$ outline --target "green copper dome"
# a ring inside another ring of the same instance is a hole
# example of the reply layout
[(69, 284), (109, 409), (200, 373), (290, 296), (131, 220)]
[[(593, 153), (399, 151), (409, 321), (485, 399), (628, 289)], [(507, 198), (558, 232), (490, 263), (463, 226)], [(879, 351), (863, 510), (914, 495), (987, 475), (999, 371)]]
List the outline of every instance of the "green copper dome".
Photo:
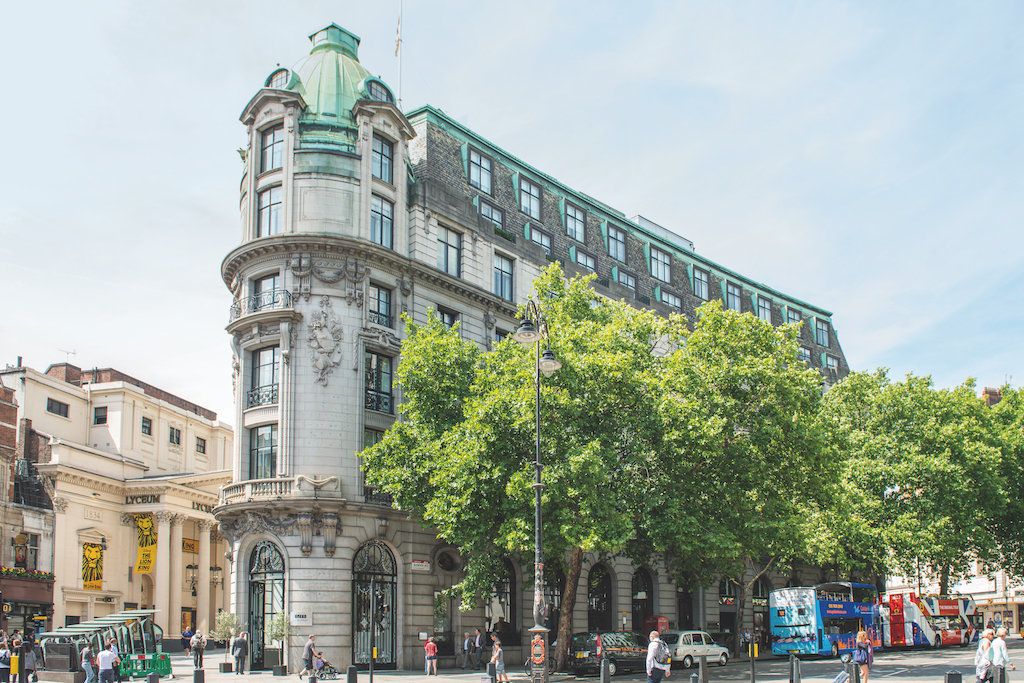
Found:
[(357, 100), (365, 98), (364, 83), (377, 80), (358, 62), (359, 37), (333, 23), (310, 36), (313, 46), (310, 55), (295, 66), (288, 88), (300, 94), (308, 107), (303, 116), (304, 121), (353, 127), (351, 112)]

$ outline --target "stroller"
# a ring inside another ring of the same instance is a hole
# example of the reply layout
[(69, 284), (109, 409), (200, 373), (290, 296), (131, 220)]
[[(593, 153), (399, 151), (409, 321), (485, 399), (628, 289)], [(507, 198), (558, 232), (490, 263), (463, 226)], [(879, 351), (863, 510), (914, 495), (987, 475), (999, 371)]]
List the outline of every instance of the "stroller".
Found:
[(314, 659), (315, 676), (318, 680), (331, 679), (337, 679), (339, 674), (335, 667), (328, 661), (318, 654)]

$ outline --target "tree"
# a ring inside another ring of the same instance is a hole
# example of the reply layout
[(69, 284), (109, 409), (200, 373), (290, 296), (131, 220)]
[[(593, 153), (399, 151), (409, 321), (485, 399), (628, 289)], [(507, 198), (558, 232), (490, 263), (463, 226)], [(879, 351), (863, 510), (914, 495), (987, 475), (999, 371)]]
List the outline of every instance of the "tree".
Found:
[(224, 661), (227, 662), (227, 654), (231, 649), (233, 639), (243, 631), (241, 621), (235, 613), (221, 611), (216, 616), (215, 628), (207, 635), (215, 641), (220, 641), (225, 642)]
[[(494, 351), (486, 354), (432, 316), (424, 327), (409, 321), (397, 377), (403, 389), (402, 418), (378, 444), (363, 453), (368, 482), (392, 494), (398, 507), (414, 513), (469, 560), (461, 591), (464, 609), (471, 608), (502, 574), (505, 556), (526, 563), (534, 548), (533, 472), (535, 425), (534, 353), (510, 339), (499, 343)], [(584, 555), (588, 551), (622, 552), (638, 526), (654, 526), (640, 517), (652, 511), (643, 501), (642, 491), (662, 481), (652, 446), (661, 439), (657, 389), (665, 364), (651, 354), (652, 340), (662, 337), (681, 342), (685, 336), (685, 322), (677, 316), (670, 320), (595, 296), (585, 278), (565, 282), (556, 265), (535, 281), (540, 307), (549, 324), (551, 347), (563, 366), (553, 377), (541, 381), (541, 425), (543, 474), (544, 552), (550, 568), (567, 560), (558, 640), (565, 645), (571, 640), (573, 608)], [(560, 667), (565, 665), (565, 646), (557, 654)]]
[(903, 382), (892, 382), (884, 369), (871, 374), (853, 374), (837, 385), (826, 396), (822, 415), (832, 450), (846, 455), (839, 506), (849, 518), (842, 520), (839, 531), (851, 532), (849, 540), (840, 544), (843, 562), (871, 567), (875, 571), (894, 570), (911, 577), (923, 569), (939, 576), (941, 592), (947, 592), (950, 583), (968, 575), (973, 561), (994, 562), (997, 557), (997, 544), (990, 519), (1002, 515), (1007, 505), (1000, 453), (992, 422), (992, 413), (975, 394), (973, 380), (950, 390), (937, 390), (929, 377), (907, 376)]
[(1021, 524), (1024, 514), (1024, 394), (1019, 390), (1006, 386), (1001, 389), (1001, 401), (992, 408), (993, 428), (1002, 454), (1000, 471), (1006, 486), (1006, 505), (1002, 512), (997, 511), (992, 516), (992, 527), (999, 546), (1002, 567), (1007, 574), (1017, 580), (1024, 579), (1024, 529)]
[[(821, 396), (821, 375), (798, 360), (797, 325), (774, 327), (751, 315), (722, 310), (718, 301), (702, 305), (697, 323), (684, 348), (667, 359), (666, 372), (660, 376), (659, 408), (663, 430), (659, 453), (663, 484), (640, 492), (651, 512), (639, 518), (654, 523), (644, 534), (653, 550), (670, 553), (678, 580), (706, 584), (717, 575), (737, 585), (737, 626), (743, 623), (745, 597), (756, 581), (771, 569), (813, 555), (826, 493), (834, 483), (834, 470), (822, 445), (817, 417)], [(735, 579), (748, 573), (747, 581)]]

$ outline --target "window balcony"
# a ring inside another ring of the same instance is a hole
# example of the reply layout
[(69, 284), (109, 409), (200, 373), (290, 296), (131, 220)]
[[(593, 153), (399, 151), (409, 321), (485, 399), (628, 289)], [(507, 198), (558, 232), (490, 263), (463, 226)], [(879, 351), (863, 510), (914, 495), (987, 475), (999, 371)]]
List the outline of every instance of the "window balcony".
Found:
[(393, 396), (389, 393), (379, 391), (367, 388), (365, 391), (365, 409), (388, 414), (394, 414), (394, 405)]
[(389, 507), (393, 507), (393, 499), (390, 494), (383, 492), (378, 492), (374, 487), (364, 486), (363, 491), (364, 503), (378, 505)]
[(369, 322), (384, 326), (388, 328), (392, 328), (392, 316), (388, 315), (388, 314), (375, 311), (368, 311), (368, 318)]
[(230, 307), (229, 316), (229, 324), (234, 321), (244, 316), (262, 311), (285, 309), (293, 309), (291, 292), (287, 290), (275, 289), (234, 301)]
[(252, 408), (265, 405), (274, 405), (278, 404), (278, 385), (274, 384), (252, 388), (247, 394), (246, 403), (246, 409)]

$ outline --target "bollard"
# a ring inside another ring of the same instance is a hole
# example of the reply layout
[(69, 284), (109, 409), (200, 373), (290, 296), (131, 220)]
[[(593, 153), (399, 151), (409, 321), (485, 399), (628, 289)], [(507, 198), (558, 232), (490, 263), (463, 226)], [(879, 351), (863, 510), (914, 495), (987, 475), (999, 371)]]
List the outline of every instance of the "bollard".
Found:
[(155, 673), (151, 673), (147, 675), (147, 683), (160, 683), (160, 678), (159, 674)]
[(756, 659), (755, 646), (752, 644), (749, 645), (750, 673), (750, 683), (756, 683), (756, 679), (755, 664)]
[(789, 683), (800, 683), (801, 679), (800, 662), (799, 658), (795, 655), (789, 655)]
[(962, 674), (957, 670), (950, 670), (945, 673), (944, 679), (944, 683), (962, 683)]
[(205, 671), (202, 669), (194, 669), (193, 683), (205, 683)]
[(699, 683), (699, 677), (697, 673), (695, 672), (690, 675), (690, 683)]
[(993, 667), (992, 676), (993, 674), (993, 683), (1007, 683), (1006, 672), (1005, 667), (1001, 666)]
[(487, 667), (487, 676), (491, 683), (496, 683), (496, 664), (492, 662), (488, 662)]
[(347, 683), (358, 683), (358, 678), (357, 667), (354, 665), (349, 665), (347, 672)]
[(708, 683), (707, 655), (701, 655), (700, 658), (699, 670), (700, 678), (701, 683)]
[(311, 673), (308, 678), (308, 683), (317, 683), (316, 673)]
[(609, 660), (605, 657), (601, 658), (600, 679), (600, 683), (610, 683), (610, 667)]

